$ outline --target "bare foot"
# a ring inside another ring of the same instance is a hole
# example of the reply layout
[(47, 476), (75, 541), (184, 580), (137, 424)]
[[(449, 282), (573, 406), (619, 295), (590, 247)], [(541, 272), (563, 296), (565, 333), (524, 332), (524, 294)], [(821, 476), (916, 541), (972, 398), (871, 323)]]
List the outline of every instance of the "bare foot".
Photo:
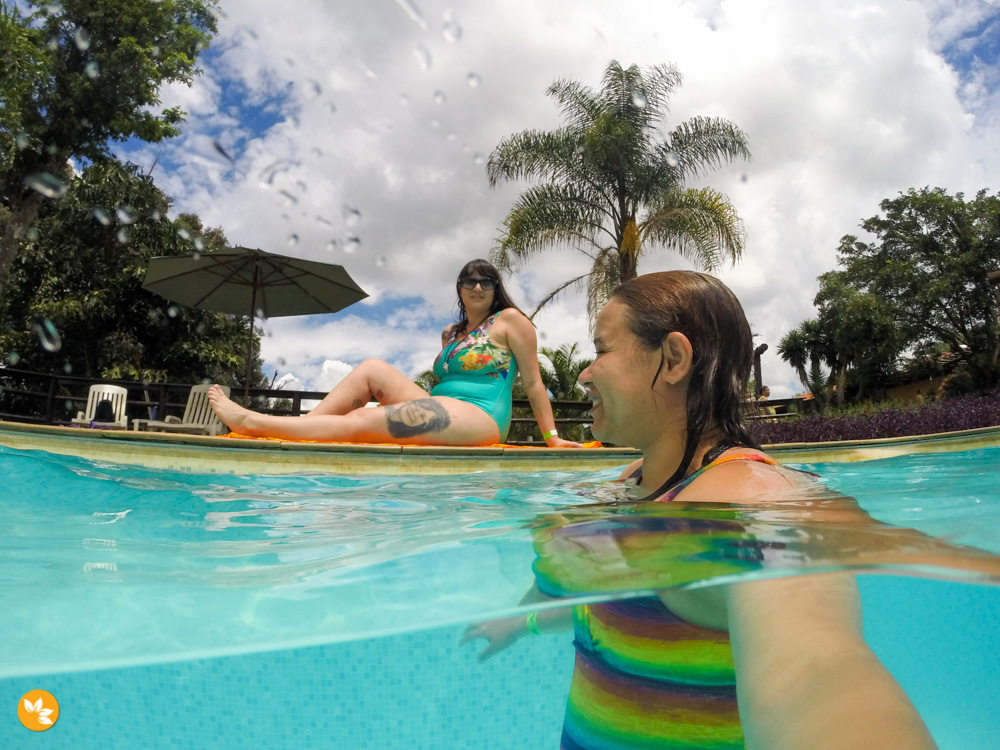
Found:
[(208, 399), (213, 410), (222, 422), (235, 432), (240, 432), (247, 420), (253, 413), (235, 403), (225, 395), (218, 385), (212, 385), (208, 391)]

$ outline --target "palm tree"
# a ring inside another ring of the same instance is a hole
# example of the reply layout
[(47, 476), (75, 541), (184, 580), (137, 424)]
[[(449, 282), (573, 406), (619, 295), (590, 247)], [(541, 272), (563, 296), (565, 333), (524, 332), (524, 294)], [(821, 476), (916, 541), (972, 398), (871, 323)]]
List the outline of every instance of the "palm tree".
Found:
[(684, 188), (684, 181), (739, 158), (750, 159), (745, 133), (728, 120), (698, 116), (683, 122), (669, 132), (663, 132), (669, 97), (681, 83), (681, 75), (673, 65), (658, 65), (644, 71), (634, 65), (626, 69), (613, 59), (605, 71), (600, 92), (569, 79), (557, 80), (546, 92), (560, 107), (566, 125), (554, 131), (524, 131), (504, 139), (491, 154), (487, 167), (491, 187), (515, 179), (537, 179), (540, 183), (522, 192), (504, 221), (503, 231), (490, 257), (496, 266), (506, 272), (550, 246), (566, 246), (584, 253), (593, 261), (589, 271), (558, 286), (542, 300), (535, 312), (567, 288), (586, 286), (591, 319), (616, 285), (637, 275), (638, 261), (650, 244), (676, 251), (702, 269), (711, 270), (742, 257), (744, 234), (741, 218), (726, 196), (710, 188)]
[(583, 400), (585, 395), (578, 383), (580, 373), (592, 363), (593, 359), (578, 359), (579, 343), (565, 344), (558, 349), (543, 347), (539, 351), (552, 367), (546, 367), (543, 359), (540, 369), (543, 381), (555, 400)]

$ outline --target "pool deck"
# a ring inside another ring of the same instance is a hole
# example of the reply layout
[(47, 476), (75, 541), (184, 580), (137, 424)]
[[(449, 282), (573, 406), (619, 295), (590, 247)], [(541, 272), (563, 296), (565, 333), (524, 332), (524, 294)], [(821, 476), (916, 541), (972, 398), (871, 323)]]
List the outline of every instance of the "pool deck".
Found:
[[(92, 460), (137, 465), (149, 468), (201, 473), (244, 474), (284, 474), (318, 472), (345, 474), (445, 474), (493, 471), (595, 471), (627, 464), (641, 454), (630, 448), (551, 449), (544, 447), (454, 447), (304, 443), (273, 440), (258, 440), (36, 425), (0, 421), (0, 446), (21, 450), (40, 450)], [(1000, 445), (1000, 426), (952, 433), (880, 440), (785, 444), (764, 447), (781, 463), (853, 462), (917, 453), (952, 452)]]

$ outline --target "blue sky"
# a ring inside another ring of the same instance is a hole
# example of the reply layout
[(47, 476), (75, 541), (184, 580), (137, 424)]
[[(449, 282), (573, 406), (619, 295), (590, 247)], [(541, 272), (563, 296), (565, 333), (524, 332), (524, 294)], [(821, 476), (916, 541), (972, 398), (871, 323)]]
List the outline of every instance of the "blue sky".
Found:
[[(745, 261), (718, 274), (737, 292), (760, 339), (772, 346), (763, 359), (764, 377), (779, 398), (800, 390), (794, 374), (774, 353), (780, 338), (812, 313), (817, 276), (834, 268), (837, 241), (877, 211), (878, 201), (911, 187), (938, 186), (971, 194), (982, 187), (996, 189), (1000, 152), (991, 135), (1000, 124), (997, 64), (1000, 41), (997, 0), (683, 0), (571, 0), (445, 3), (434, 0), (302, 0), (282, 7), (260, 0), (223, 3), (219, 37), (201, 61), (204, 72), (192, 86), (164, 89), (163, 106), (180, 106), (189, 113), (183, 136), (165, 145), (154, 177), (180, 212), (197, 212), (208, 226), (221, 226), (231, 242), (343, 265), (372, 297), (332, 317), (269, 319), (263, 344), (268, 373), (290, 374), (308, 388), (326, 389), (367, 355), (386, 359), (411, 376), (428, 368), (439, 346), (439, 331), (455, 315), (454, 276), (467, 259), (487, 256), (519, 185), (489, 189), (483, 161), (502, 137), (522, 129), (557, 127), (557, 110), (542, 92), (556, 78), (567, 77), (595, 86), (610, 58), (643, 66), (672, 61), (685, 77), (666, 126), (696, 115), (726, 116), (747, 131), (754, 160), (719, 171), (704, 181), (728, 194), (746, 221), (749, 238)], [(529, 309), (551, 288), (586, 268), (586, 258), (563, 250), (540, 256), (510, 281), (518, 304)], [(540, 344), (589, 343), (584, 301), (569, 293), (537, 318)], [(650, 252), (639, 272), (688, 266), (669, 252)], [(122, 151), (142, 166), (151, 165), (160, 147), (129, 143)], [(219, 156), (217, 141), (235, 161)]]

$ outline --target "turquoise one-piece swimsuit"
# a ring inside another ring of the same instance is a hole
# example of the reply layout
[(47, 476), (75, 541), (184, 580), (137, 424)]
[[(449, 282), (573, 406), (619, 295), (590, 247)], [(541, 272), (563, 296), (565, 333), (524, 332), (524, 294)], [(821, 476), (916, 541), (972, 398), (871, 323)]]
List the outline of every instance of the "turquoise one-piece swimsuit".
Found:
[(457, 339), (458, 325), (453, 326), (447, 342), (434, 362), (433, 371), (439, 382), (431, 391), (431, 395), (450, 397), (472, 404), (482, 409), (492, 417), (498, 426), (501, 442), (505, 440), (510, 427), (512, 403), (512, 390), (517, 371), (516, 362), (510, 350), (497, 345), (490, 337), (490, 330), (501, 312), (497, 312), (489, 317), (476, 328), (463, 338)]

